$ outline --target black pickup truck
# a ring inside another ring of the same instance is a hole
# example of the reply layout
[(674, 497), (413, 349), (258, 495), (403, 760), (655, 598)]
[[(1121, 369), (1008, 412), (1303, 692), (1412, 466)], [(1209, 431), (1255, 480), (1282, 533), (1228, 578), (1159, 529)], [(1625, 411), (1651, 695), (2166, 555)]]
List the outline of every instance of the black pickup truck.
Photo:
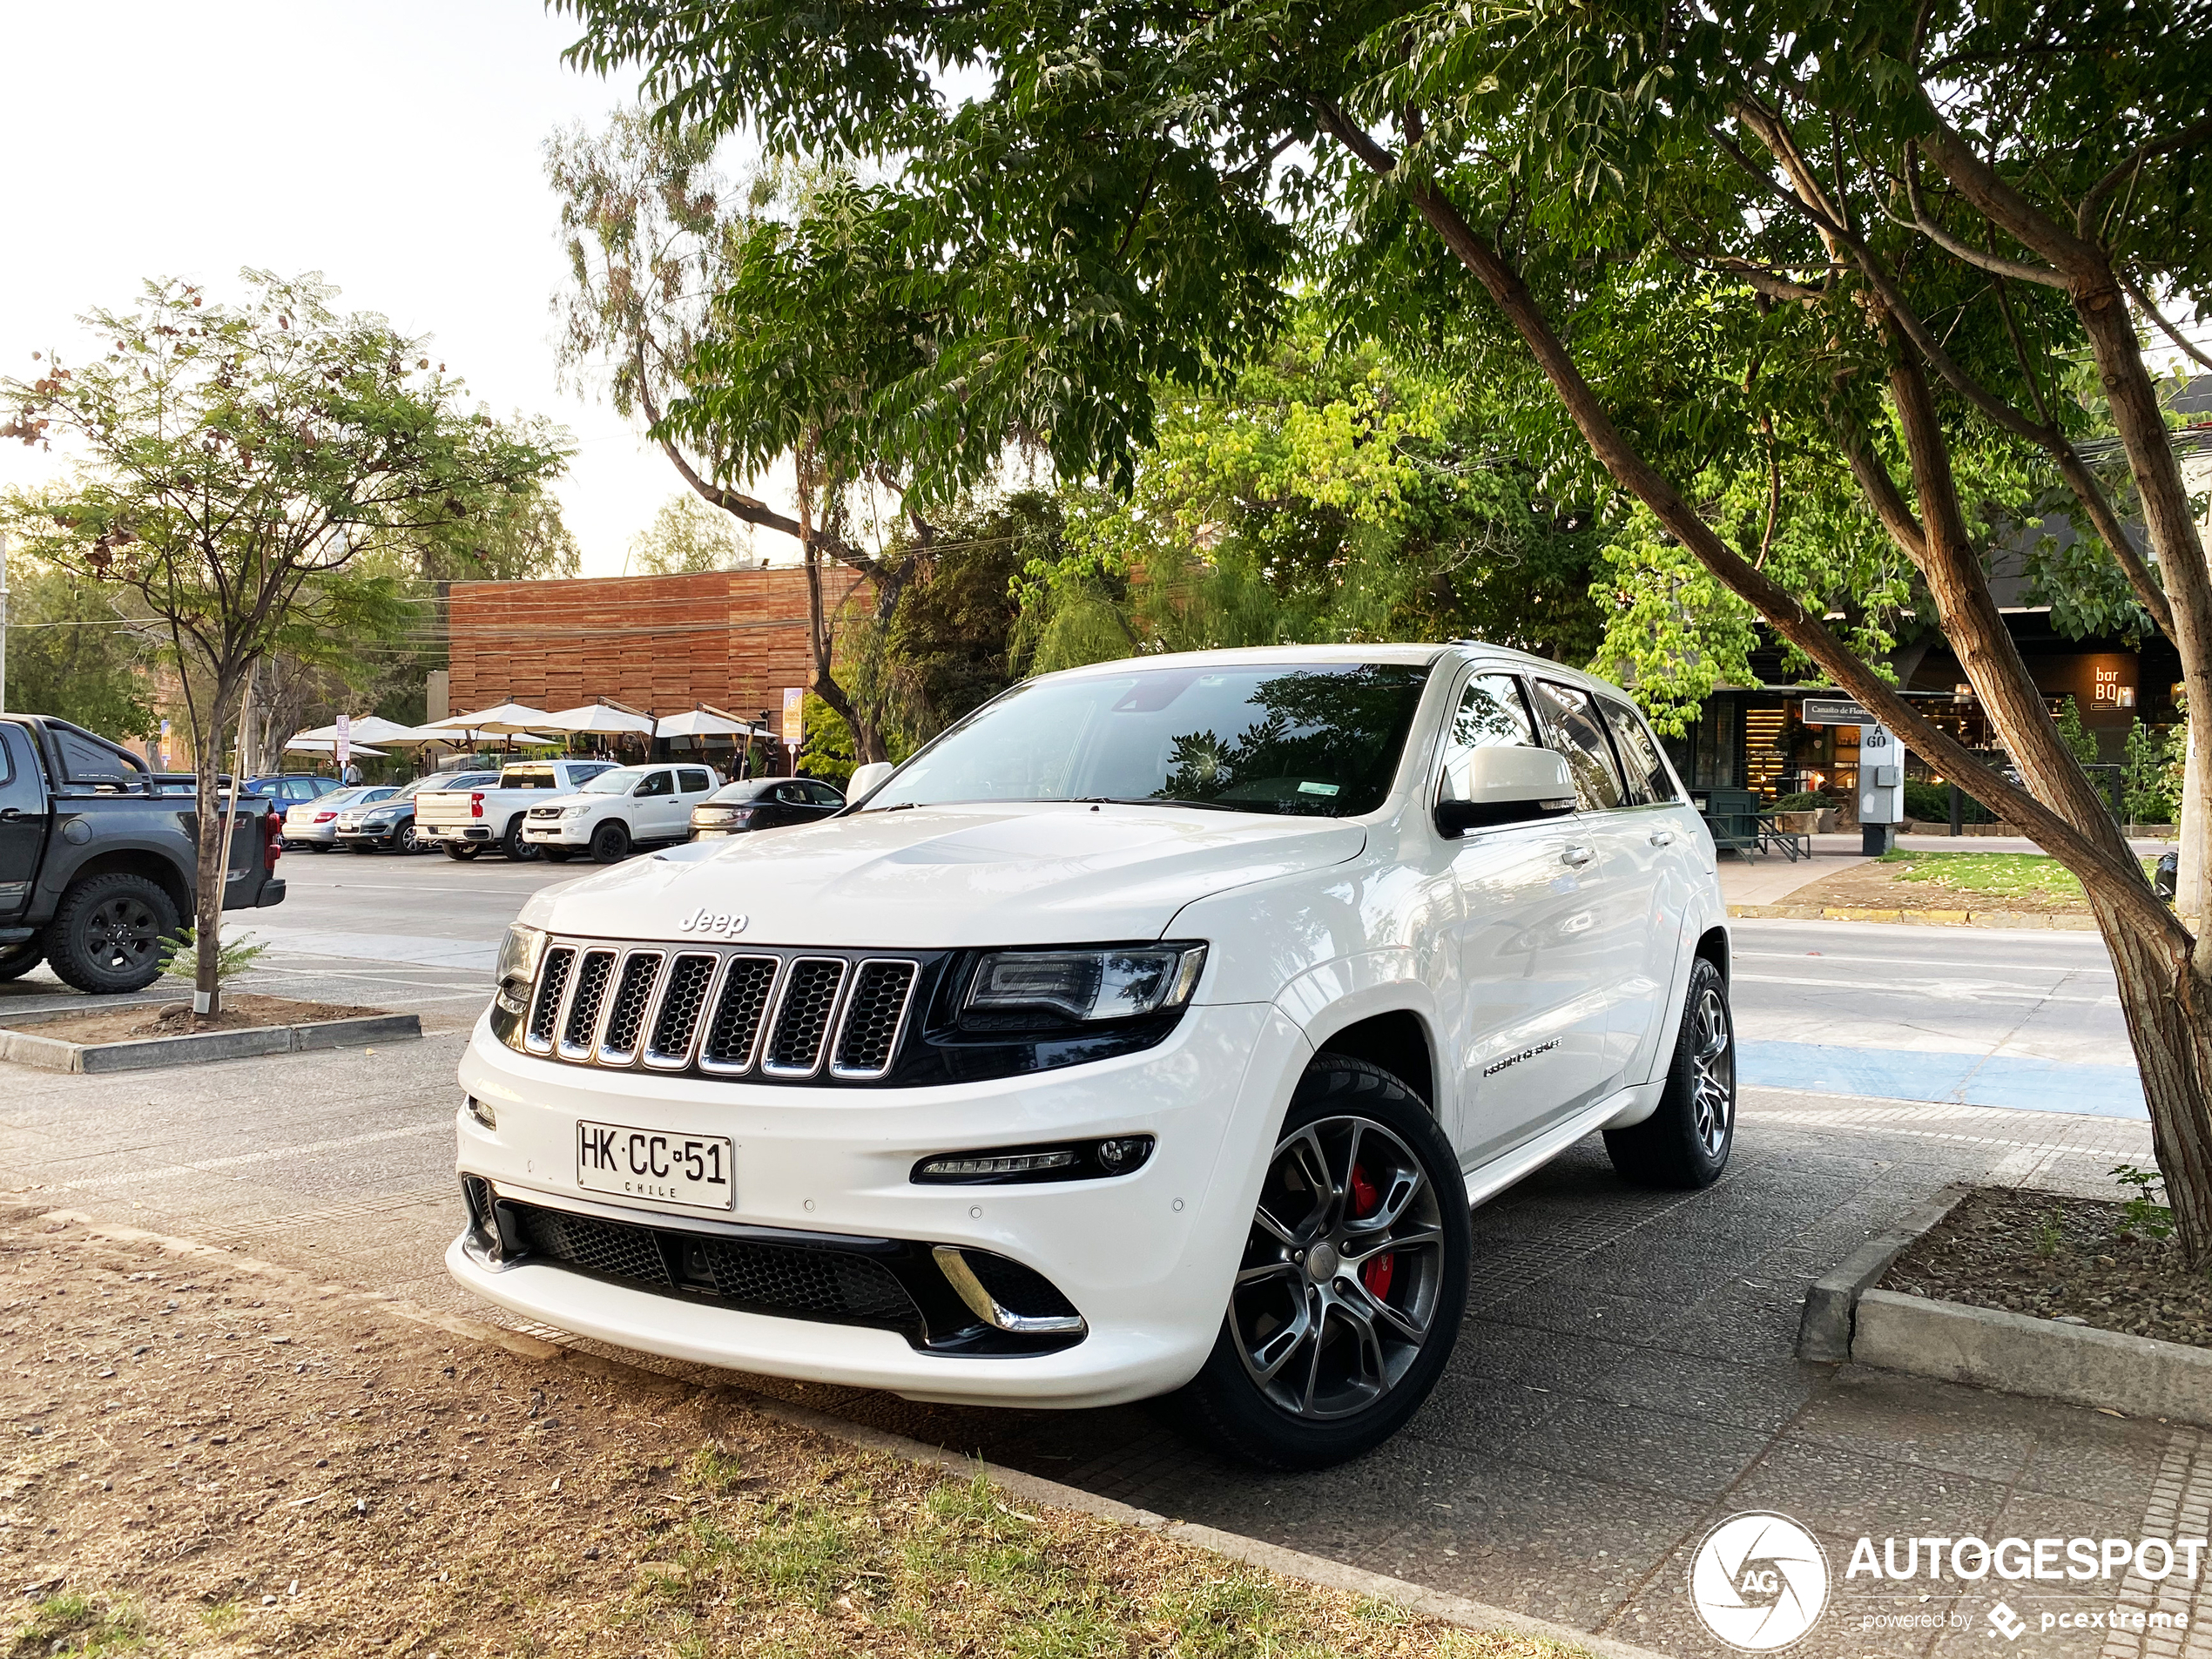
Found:
[[(43, 715), (0, 714), (0, 980), (14, 979), (46, 960), (64, 981), (86, 993), (108, 994), (140, 990), (158, 976), (159, 941), (189, 925), (193, 911), (198, 813), (190, 775), (157, 773), (132, 752), (68, 722)], [(275, 874), (281, 819), (266, 802), (248, 795), (239, 802), (227, 863), (224, 908), (268, 907), (282, 902), (286, 883)]]

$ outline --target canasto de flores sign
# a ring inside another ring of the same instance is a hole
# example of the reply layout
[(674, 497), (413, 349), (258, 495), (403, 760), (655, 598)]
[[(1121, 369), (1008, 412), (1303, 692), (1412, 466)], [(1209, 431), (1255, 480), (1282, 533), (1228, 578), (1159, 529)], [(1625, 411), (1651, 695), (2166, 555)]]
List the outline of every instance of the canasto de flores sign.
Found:
[[(2188, 1612), (2113, 1603), (2119, 1581), (2131, 1578), (2157, 1585), (2175, 1579), (2194, 1588), (2205, 1564), (2206, 1538), (2005, 1537), (1928, 1535), (1856, 1539), (1840, 1584), (1833, 1584), (1826, 1551), (1813, 1534), (1790, 1518), (1766, 1511), (1733, 1515), (1710, 1529), (1692, 1559), (1687, 1589), (1700, 1622), (1721, 1642), (1746, 1652), (1770, 1652), (1793, 1645), (1830, 1614), (1852, 1632), (1966, 1630), (1986, 1624), (1984, 1635), (2009, 1643), (2033, 1631), (2186, 1629)], [(1973, 1588), (1997, 1586), (2031, 1607), (2026, 1617), (2002, 1598), (1979, 1608), (1959, 1599)], [(1946, 1605), (1929, 1607), (1934, 1586), (1946, 1586)]]

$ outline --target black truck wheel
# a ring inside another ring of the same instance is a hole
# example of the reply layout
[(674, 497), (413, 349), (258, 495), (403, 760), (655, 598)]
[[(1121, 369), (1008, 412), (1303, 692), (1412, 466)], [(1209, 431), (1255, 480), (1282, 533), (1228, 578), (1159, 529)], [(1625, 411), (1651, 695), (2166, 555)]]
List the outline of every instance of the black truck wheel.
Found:
[(0, 982), (18, 978), (37, 966), (44, 959), (44, 947), (38, 939), (35, 938), (0, 950)]
[(91, 994), (123, 994), (142, 989), (159, 976), (160, 941), (178, 931), (179, 915), (169, 895), (150, 879), (125, 873), (91, 877), (69, 888), (39, 941), (57, 975), (74, 988)]

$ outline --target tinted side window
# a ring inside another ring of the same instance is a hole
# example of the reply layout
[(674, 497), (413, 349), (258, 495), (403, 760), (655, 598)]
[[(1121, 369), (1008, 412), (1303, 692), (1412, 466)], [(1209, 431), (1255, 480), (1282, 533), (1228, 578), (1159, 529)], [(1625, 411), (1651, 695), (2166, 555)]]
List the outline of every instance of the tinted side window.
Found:
[(1462, 772), (1467, 755), (1475, 749), (1498, 746), (1543, 747), (1517, 678), (1507, 673), (1475, 676), (1465, 688), (1447, 739), (1441, 794), (1446, 799), (1466, 799)]
[(681, 791), (687, 793), (706, 792), (712, 787), (710, 774), (702, 769), (685, 768), (679, 772)]
[(797, 783), (788, 783), (779, 786), (774, 792), (775, 799), (781, 803), (802, 805), (807, 804), (807, 796), (803, 786)]
[(650, 774), (641, 780), (632, 792), (635, 797), (643, 798), (668, 796), (674, 793), (672, 772), (658, 772)]
[(1623, 787), (1607, 735), (1592, 699), (1581, 691), (1555, 682), (1537, 681), (1535, 697), (1554, 746), (1566, 757), (1575, 782), (1580, 808), (1588, 811), (1611, 809), (1623, 805)]
[(844, 798), (830, 786), (818, 782), (806, 783), (805, 787), (815, 804), (826, 806), (839, 806), (844, 805)]
[(1629, 776), (1629, 796), (1634, 805), (1676, 799), (1675, 787), (1656, 743), (1640, 716), (1632, 709), (1610, 698), (1600, 700), (1615, 742), (1617, 753)]

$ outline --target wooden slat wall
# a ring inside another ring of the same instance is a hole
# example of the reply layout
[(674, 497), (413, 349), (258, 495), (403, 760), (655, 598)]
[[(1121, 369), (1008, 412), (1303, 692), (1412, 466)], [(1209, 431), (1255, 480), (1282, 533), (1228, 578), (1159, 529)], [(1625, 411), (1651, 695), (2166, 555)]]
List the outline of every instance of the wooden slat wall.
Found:
[[(509, 699), (545, 710), (566, 709), (604, 697), (657, 713), (681, 711), (701, 701), (746, 714), (780, 710), (783, 687), (809, 683), (806, 582), (802, 568), (786, 567), (674, 576), (455, 583), (450, 591), (450, 707), (455, 714)], [(840, 566), (825, 571), (825, 601), (854, 616), (867, 607), (867, 582)]]

